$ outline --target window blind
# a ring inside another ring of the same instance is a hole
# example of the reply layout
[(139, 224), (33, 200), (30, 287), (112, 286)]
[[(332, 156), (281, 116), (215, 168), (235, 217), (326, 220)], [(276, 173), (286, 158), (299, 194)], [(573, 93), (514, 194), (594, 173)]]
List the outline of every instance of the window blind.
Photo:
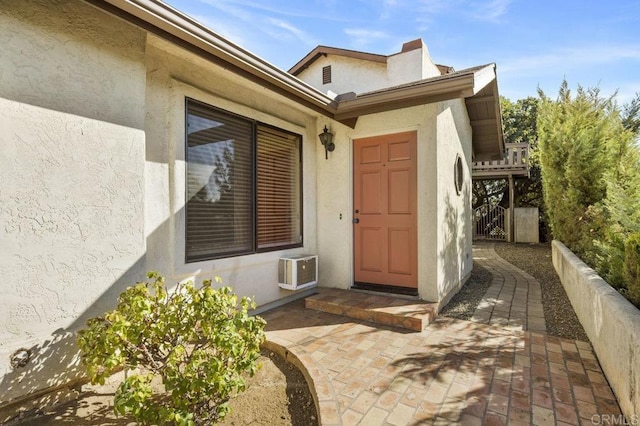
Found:
[(254, 241), (253, 210), (253, 126), (250, 120), (220, 111), (194, 101), (188, 101), (187, 116), (187, 163), (186, 244), (186, 261), (191, 261), (253, 251)]
[(277, 129), (259, 125), (257, 129), (257, 248), (262, 249), (273, 247), (296, 245), (302, 243), (301, 220), (301, 172), (300, 137)]

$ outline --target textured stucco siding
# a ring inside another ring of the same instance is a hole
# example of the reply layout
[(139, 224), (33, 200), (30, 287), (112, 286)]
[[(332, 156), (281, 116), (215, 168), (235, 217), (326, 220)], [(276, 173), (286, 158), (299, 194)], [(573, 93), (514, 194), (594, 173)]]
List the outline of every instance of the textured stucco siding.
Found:
[[(442, 303), (447, 301), (458, 289), (471, 272), (472, 264), (471, 158), (472, 154), (471, 129), (463, 99), (438, 103), (437, 117), (437, 198), (438, 202), (437, 221), (437, 263), (438, 267), (437, 300)], [(459, 195), (455, 186), (455, 163), (458, 155), (462, 158), (464, 183)]]
[[(43, 387), (55, 386), (80, 374), (74, 354), (72, 331), (83, 325), (84, 321), (112, 306), (119, 289), (141, 274), (145, 250), (143, 205), (144, 171), (144, 96), (145, 90), (144, 33), (83, 3), (72, 1), (7, 2), (0, 2), (0, 144), (0, 269), (3, 275), (0, 285), (0, 404)], [(11, 371), (9, 354), (21, 347), (34, 349), (35, 358), (25, 368)]]
[[(292, 295), (292, 291), (280, 289), (277, 284), (277, 260), (284, 255), (307, 253), (317, 254), (316, 227), (316, 180), (315, 171), (319, 128), (317, 115), (287, 99), (275, 95), (261, 86), (247, 81), (222, 68), (150, 35), (148, 39), (146, 60), (149, 71), (147, 79), (147, 111), (145, 123), (147, 138), (147, 151), (145, 191), (145, 218), (148, 249), (145, 268), (165, 274), (169, 283), (188, 280), (200, 281), (217, 276), (222, 277), (222, 284), (232, 286), (238, 295), (254, 297), (258, 305), (266, 305)], [(302, 135), (303, 143), (303, 247), (207, 261), (185, 263), (185, 185), (186, 177), (185, 150), (185, 101), (187, 97), (239, 115)]]
[[(357, 94), (417, 81), (423, 79), (440, 75), (440, 71), (430, 58), (427, 47), (423, 44), (423, 47), (405, 52), (401, 52), (387, 57), (386, 63), (382, 63), (332, 54), (318, 58), (310, 66), (299, 73), (297, 77), (324, 93), (332, 92), (337, 95), (352, 92)], [(323, 85), (323, 67), (331, 65), (332, 82)]]
[[(462, 101), (415, 107), (362, 117), (354, 130), (336, 123), (284, 97), (129, 24), (79, 0), (41, 0), (25, 2), (0, 0), (0, 188), (0, 299), (0, 405), (43, 389), (59, 386), (84, 374), (78, 363), (74, 332), (88, 320), (114, 307), (119, 293), (150, 270), (161, 272), (170, 284), (192, 279), (198, 282), (218, 275), (241, 296), (252, 296), (264, 308), (296, 295), (277, 286), (277, 259), (284, 255), (307, 253), (320, 255), (320, 286), (350, 288), (353, 278), (352, 172), (353, 168), (352, 139), (415, 130), (418, 135), (418, 225), (419, 293), (424, 300), (440, 300), (471, 269), (470, 195), (455, 196), (452, 173), (456, 153), (464, 156), (467, 176), (471, 157), (470, 129)], [(302, 135), (304, 247), (201, 262), (185, 263), (185, 101), (186, 97)], [(336, 86), (335, 92), (372, 90), (388, 84), (378, 65), (358, 66), (345, 60), (333, 70), (337, 80), (344, 65), (345, 89)], [(33, 349), (34, 357), (23, 369), (11, 370), (8, 356), (20, 347)], [(336, 148), (327, 161), (317, 136), (326, 123), (335, 134)], [(461, 220), (441, 232), (449, 211)], [(316, 61), (321, 74), (324, 57)]]
[(418, 290), (421, 298), (436, 292), (430, 289), (437, 280), (435, 241), (436, 224), (434, 220), (436, 212), (436, 160), (435, 105), (426, 105), (360, 117), (355, 130), (334, 124), (336, 147), (335, 151), (329, 154), (329, 160), (325, 160), (323, 151), (317, 158), (318, 200), (318, 251), (320, 255), (320, 265), (323, 272), (321, 285), (331, 287), (349, 289), (353, 282), (353, 139), (417, 130), (418, 160), (417, 186), (418, 220)]
[[(310, 67), (302, 71), (297, 77), (324, 93), (332, 92), (338, 95), (350, 92), (361, 93), (389, 86), (389, 81), (387, 75), (387, 67), (385, 63), (380, 63), (362, 60), (336, 55), (330, 55), (319, 58), (313, 62)], [(323, 85), (322, 68), (329, 65), (331, 66), (332, 82)]]
[[(463, 100), (457, 100), (360, 117), (354, 130), (334, 124), (336, 149), (327, 161), (322, 154), (317, 157), (318, 192), (318, 250), (323, 275), (320, 285), (348, 289), (353, 284), (353, 139), (416, 130), (418, 137), (418, 184), (417, 188), (418, 218), (418, 290), (420, 299), (443, 303), (457, 291), (472, 270), (471, 183), (471, 129)], [(454, 184), (454, 165), (458, 154), (463, 159), (464, 183), (462, 192), (458, 196)]]
[(557, 239), (552, 244), (552, 256), (553, 264), (579, 320), (582, 325), (597, 356), (599, 362), (614, 393), (622, 411), (627, 417), (627, 424), (637, 424), (638, 416), (640, 412), (640, 332), (640, 311)]
[(426, 45), (421, 48), (393, 55), (388, 58), (387, 69), (389, 80), (389, 85), (393, 86), (441, 75), (439, 69), (434, 64), (430, 58)]

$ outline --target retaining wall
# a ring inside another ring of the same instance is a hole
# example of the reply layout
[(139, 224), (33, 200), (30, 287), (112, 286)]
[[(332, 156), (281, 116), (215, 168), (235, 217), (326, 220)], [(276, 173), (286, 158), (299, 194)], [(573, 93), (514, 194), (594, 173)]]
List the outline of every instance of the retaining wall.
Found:
[(640, 414), (640, 311), (621, 295), (595, 272), (559, 241), (553, 241), (553, 263), (574, 309), (588, 336), (604, 372), (624, 414), (630, 419)]

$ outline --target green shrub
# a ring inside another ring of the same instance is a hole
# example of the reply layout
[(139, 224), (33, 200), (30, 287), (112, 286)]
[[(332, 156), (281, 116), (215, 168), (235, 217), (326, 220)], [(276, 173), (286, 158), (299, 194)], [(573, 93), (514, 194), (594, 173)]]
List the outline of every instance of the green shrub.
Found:
[(593, 241), (601, 237), (603, 221), (601, 215), (603, 211), (602, 202), (606, 198), (607, 183), (606, 179), (607, 173), (615, 167), (611, 157), (624, 131), (616, 114), (613, 98), (601, 98), (597, 89), (585, 90), (579, 87), (574, 97), (565, 81), (561, 87), (557, 100), (553, 101), (541, 93), (541, 101), (538, 113), (538, 132), (545, 204), (554, 238), (558, 239), (587, 262), (594, 264)]
[(630, 283), (629, 256), (633, 254), (627, 246), (629, 236), (640, 231), (640, 146), (632, 127), (636, 122), (636, 113), (640, 100), (626, 113), (630, 124), (626, 124), (613, 97), (603, 98), (598, 89), (584, 89), (579, 87), (574, 96), (569, 89), (567, 83), (563, 81), (557, 100), (551, 100), (542, 93), (537, 122), (545, 204), (553, 235), (591, 266), (610, 284), (636, 305), (640, 304), (640, 292), (638, 285)]
[(625, 244), (625, 257), (624, 272), (627, 285), (627, 296), (629, 300), (637, 306), (640, 307), (640, 232), (631, 235), (627, 240)]
[(123, 415), (129, 413), (142, 424), (211, 424), (223, 419), (228, 411), (227, 402), (233, 394), (245, 390), (244, 374), (252, 375), (256, 372), (260, 346), (264, 339), (265, 321), (259, 317), (249, 317), (248, 310), (256, 306), (249, 298), (238, 299), (228, 287), (213, 289), (210, 281), (205, 281), (200, 289), (196, 289), (191, 282), (178, 285), (174, 291), (167, 292), (163, 278), (155, 273), (148, 273), (149, 282), (141, 282), (125, 290), (119, 297), (118, 307), (104, 316), (89, 320), (86, 329), (80, 331), (78, 340), (82, 359), (92, 383), (104, 384), (105, 379), (119, 369), (133, 370), (120, 385), (114, 397), (115, 413)]

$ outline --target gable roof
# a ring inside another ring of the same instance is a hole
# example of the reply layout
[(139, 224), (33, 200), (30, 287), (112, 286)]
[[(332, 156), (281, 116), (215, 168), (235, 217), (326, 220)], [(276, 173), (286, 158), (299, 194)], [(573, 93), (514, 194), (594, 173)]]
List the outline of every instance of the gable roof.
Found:
[(231, 71), (248, 79), (259, 83), (270, 89), (318, 112), (331, 116), (333, 111), (331, 98), (300, 80), (232, 42), (222, 37), (197, 21), (159, 0), (84, 0), (90, 3), (184, 48), (212, 62), (223, 66)]
[[(494, 64), (471, 68), (399, 86), (353, 96), (340, 96), (334, 100), (291, 74), (280, 69), (228, 40), (186, 15), (159, 0), (84, 0), (184, 48), (245, 78), (263, 85), (267, 88), (328, 117), (354, 127), (359, 116), (438, 101), (465, 98), (468, 106), (475, 105), (480, 110), (493, 112), (470, 117), (473, 130), (473, 141), (476, 160), (500, 157), (504, 149), (495, 70)], [(367, 60), (386, 61), (387, 56), (326, 47), (319, 46), (317, 53), (333, 51), (348, 55), (359, 55)], [(483, 139), (477, 139), (479, 131), (475, 129), (487, 128), (495, 130), (483, 133)], [(308, 54), (307, 61), (314, 61), (320, 56)], [(405, 43), (411, 51), (417, 43)], [(486, 148), (477, 149), (486, 138)], [(470, 105), (469, 98), (476, 100)]]
[(369, 61), (369, 62), (382, 63), (386, 64), (388, 56), (377, 54), (369, 53), (346, 49), (325, 46), (319, 45), (310, 52), (290, 69), (288, 72), (293, 75), (296, 76), (307, 68), (320, 57), (330, 55), (334, 55)]
[[(382, 63), (386, 64), (389, 57), (402, 53), (421, 48), (423, 44), (421, 39), (417, 39), (404, 43), (400, 52), (390, 55), (375, 54), (347, 49), (319, 45), (306, 55), (292, 67), (287, 71), (292, 75), (296, 76), (313, 64), (318, 59), (323, 56), (333, 55), (363, 60), (376, 63)], [(453, 71), (452, 67), (436, 64), (442, 75)]]
[(501, 159), (504, 146), (495, 64), (487, 64), (413, 82), (396, 86), (359, 94), (352, 93), (340, 95), (337, 99), (337, 109), (334, 119), (346, 123), (356, 120), (359, 116), (454, 99), (464, 99), (467, 109), (472, 130), (473, 145), (475, 161)]

